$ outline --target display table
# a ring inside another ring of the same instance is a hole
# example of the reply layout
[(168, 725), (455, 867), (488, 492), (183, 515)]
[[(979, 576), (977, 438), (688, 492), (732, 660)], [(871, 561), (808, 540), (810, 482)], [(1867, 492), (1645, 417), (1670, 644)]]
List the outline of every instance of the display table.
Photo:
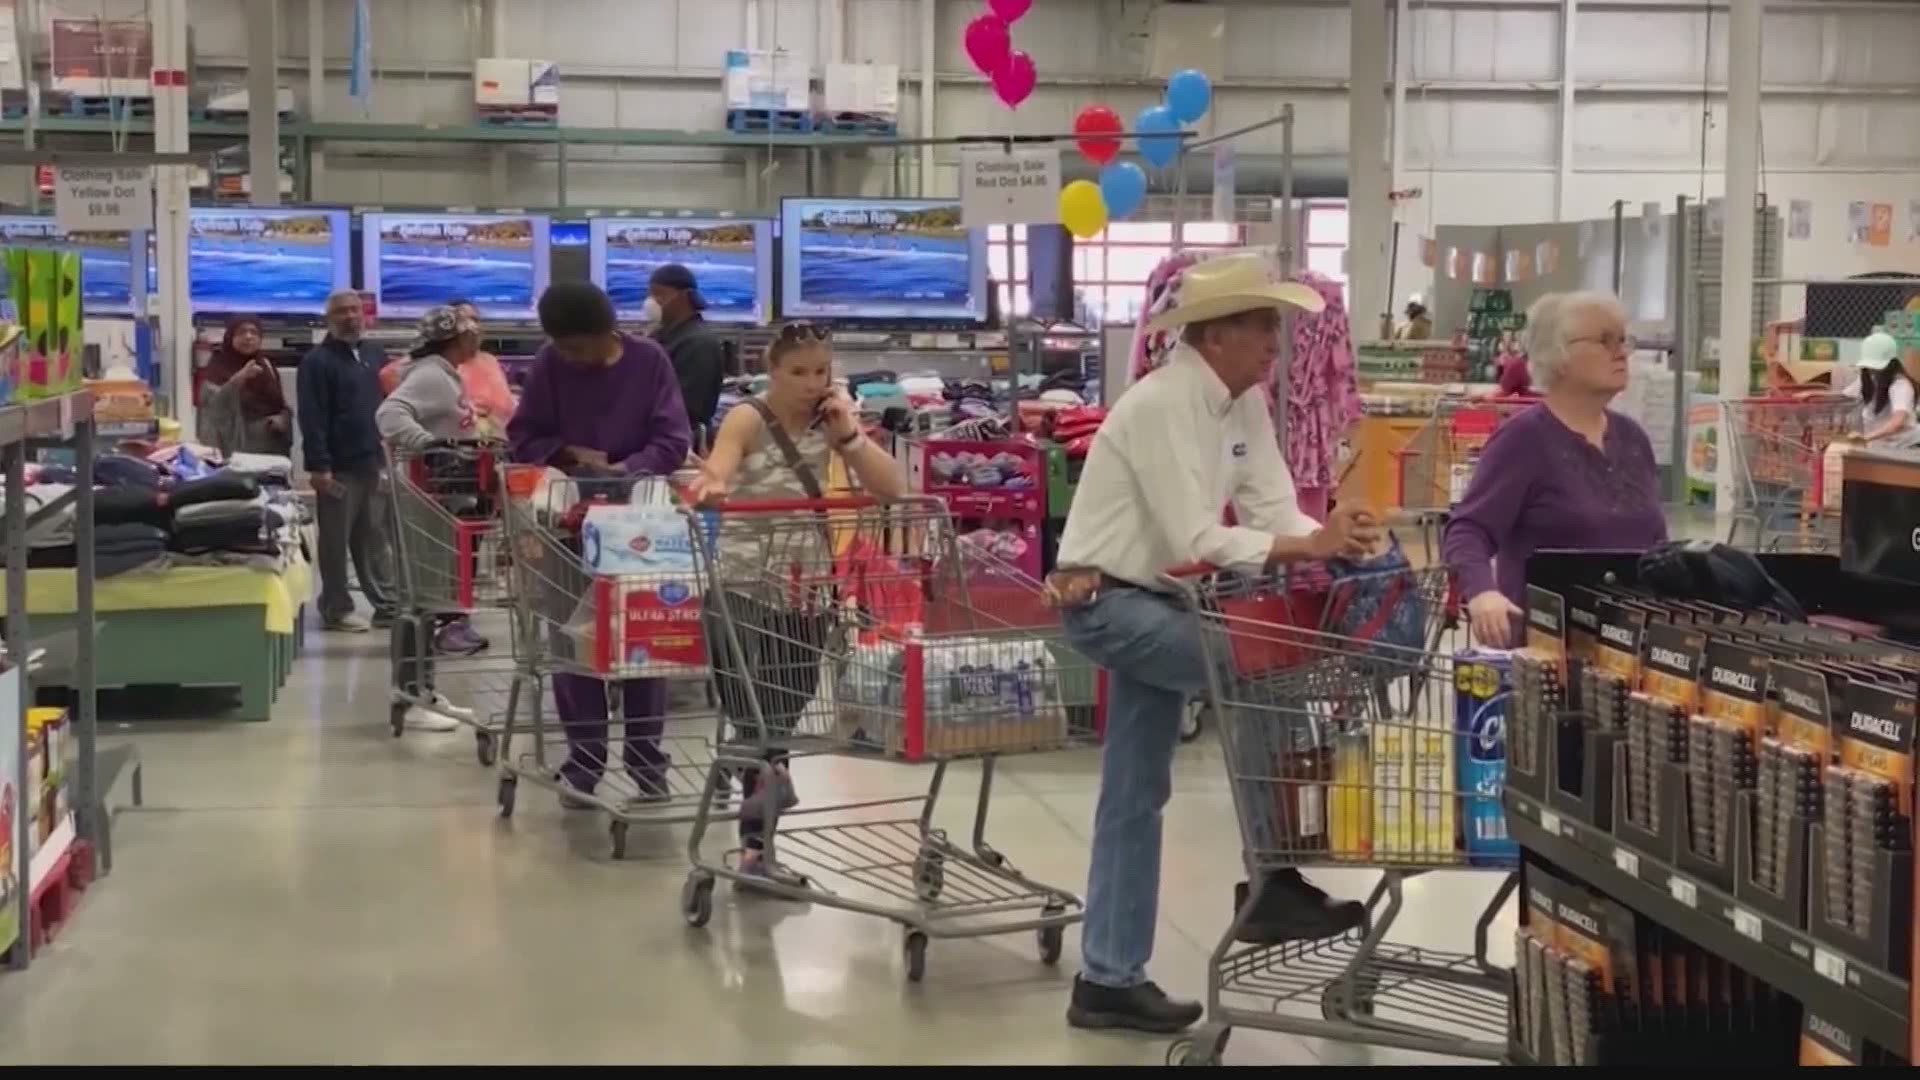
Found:
[[(313, 587), (311, 568), (297, 556), (280, 573), (243, 567), (184, 566), (156, 572), (134, 571), (97, 581), (95, 589), (97, 682), (102, 689), (144, 685), (238, 688), (240, 705), (226, 719), (269, 720), (273, 701), (303, 643), (301, 614)], [(37, 568), (28, 572), (28, 613), (37, 634), (71, 628), (76, 605), (73, 571)]]

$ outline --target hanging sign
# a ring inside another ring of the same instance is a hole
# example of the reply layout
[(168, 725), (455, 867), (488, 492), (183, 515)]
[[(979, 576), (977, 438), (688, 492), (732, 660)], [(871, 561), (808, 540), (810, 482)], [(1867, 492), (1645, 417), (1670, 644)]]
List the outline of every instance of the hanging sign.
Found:
[(1237, 193), (1237, 162), (1233, 147), (1228, 143), (1220, 143), (1213, 148), (1212, 163), (1212, 176), (1211, 221), (1231, 222), (1235, 220), (1235, 205)]
[(962, 224), (968, 227), (998, 224), (1046, 224), (1058, 221), (1061, 184), (1060, 154), (1057, 148), (1034, 149), (972, 149), (961, 152), (960, 181)]
[(59, 228), (68, 231), (97, 232), (142, 231), (152, 229), (154, 180), (151, 168), (143, 166), (55, 166), (55, 218)]

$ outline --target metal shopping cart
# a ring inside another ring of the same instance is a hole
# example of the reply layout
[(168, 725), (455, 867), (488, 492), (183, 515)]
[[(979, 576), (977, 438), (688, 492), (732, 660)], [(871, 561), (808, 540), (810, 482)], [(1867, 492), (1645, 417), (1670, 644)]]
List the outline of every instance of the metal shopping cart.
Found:
[[(1206, 1024), (1169, 1050), (1170, 1063), (1217, 1064), (1234, 1026), (1495, 1060), (1506, 1050), (1508, 976), (1488, 961), (1489, 927), (1516, 887), (1517, 853), (1505, 835), (1499, 788), (1505, 765), (1500, 733), (1454, 713), (1455, 664), (1406, 628), (1382, 635), (1377, 612), (1387, 604), (1401, 606), (1399, 622), (1424, 625), (1426, 642), (1437, 641), (1440, 624), (1430, 612), (1413, 606), (1436, 594), (1430, 583), (1396, 585), (1388, 574), (1345, 578), (1328, 591), (1214, 574), (1180, 577), (1197, 621), (1208, 667), (1250, 883), (1283, 868), (1328, 866), (1376, 868), (1384, 874), (1367, 901), (1368, 925), (1339, 939), (1249, 945), (1236, 940), (1259, 902), (1253, 891), (1211, 955)], [(1474, 925), (1474, 951), (1469, 955), (1389, 942), (1408, 879), (1434, 869), (1504, 870), (1506, 876)], [(1302, 628), (1325, 625), (1324, 606), (1346, 588), (1356, 615), (1336, 621), (1348, 634)], [(1420, 601), (1391, 599), (1393, 588)]]
[(1420, 528), (1427, 563), (1433, 561), (1439, 549), (1439, 540), (1450, 510), (1466, 493), (1483, 447), (1502, 423), (1539, 400), (1532, 397), (1505, 397), (1476, 400), (1449, 397), (1436, 401), (1432, 419), (1417, 432), (1397, 454), (1397, 502), (1402, 514)]
[(1743, 530), (1750, 530), (1756, 551), (1838, 552), (1840, 516), (1822, 506), (1820, 481), (1827, 447), (1852, 429), (1859, 403), (1845, 397), (1824, 397), (1813, 399), (1760, 397), (1723, 402), (1734, 474), (1734, 512), (1727, 543), (1737, 544)]
[[(1029, 879), (985, 839), (997, 758), (1094, 744), (1102, 735), (1101, 677), (1096, 666), (1067, 647), (1038, 582), (960, 538), (940, 500), (851, 498), (730, 504), (718, 510), (704, 589), (717, 688), (732, 729), (707, 790), (714, 794), (741, 777), (743, 838), (716, 856), (705, 849), (710, 820), (705, 805), (689, 839), (691, 870), (681, 897), (683, 915), (696, 928), (710, 920), (716, 879), (901, 923), (908, 979), (921, 980), (929, 939), (1033, 932), (1043, 963), (1058, 961), (1065, 927), (1080, 920), (1081, 900), (1069, 891)], [(796, 800), (786, 771), (793, 760), (815, 753), (933, 765), (925, 794), (864, 801)], [(970, 840), (959, 842), (933, 821), (949, 764), (964, 758), (982, 762)]]
[(483, 767), (495, 764), (497, 735), (511, 694), (514, 671), (514, 634), (507, 610), (510, 593), (499, 499), (502, 455), (496, 443), (476, 441), (414, 449), (389, 448), (387, 458), (400, 610), (389, 642), (393, 673), (390, 718), (394, 737), (401, 737), (410, 708), (437, 711), (474, 728), (477, 756)]
[(650, 492), (664, 500), (671, 485), (662, 480), (558, 478), (506, 500), (505, 525), (512, 569), (515, 619), (522, 657), (501, 738), (497, 801), (501, 818), (513, 817), (521, 778), (559, 794), (564, 806), (606, 811), (613, 858), (625, 857), (629, 826), (687, 824), (702, 810), (721, 720), (714, 709), (694, 552), (702, 547), (700, 517), (674, 505), (658, 512), (658, 528), (639, 546), (652, 552), (651, 569), (602, 558), (588, 512), (597, 506), (633, 507), (636, 487), (645, 506)]

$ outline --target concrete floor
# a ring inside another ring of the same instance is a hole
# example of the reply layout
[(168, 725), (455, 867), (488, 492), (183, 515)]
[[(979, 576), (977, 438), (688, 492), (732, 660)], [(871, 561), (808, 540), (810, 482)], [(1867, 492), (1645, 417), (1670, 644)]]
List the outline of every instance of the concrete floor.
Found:
[[(1168, 1038), (1074, 1032), (1062, 1020), (1079, 947), (1075, 928), (1057, 969), (1038, 963), (1032, 934), (933, 943), (923, 984), (906, 983), (899, 928), (862, 915), (736, 894), (722, 882), (710, 926), (690, 930), (678, 910), (687, 865), (684, 828), (633, 831), (626, 861), (610, 861), (604, 818), (560, 812), (551, 795), (523, 782), (515, 818), (496, 817), (494, 773), (476, 764), (471, 734), (389, 736), (384, 638), (315, 634), (268, 724), (103, 723), (105, 744), (134, 743), (145, 761), (145, 806), (118, 814), (115, 870), (87, 893), (76, 919), (27, 974), (0, 973), (0, 1061), (11, 1063), (967, 1063), (1160, 1064)], [(1156, 977), (1173, 992), (1203, 997), (1207, 954), (1228, 920), (1240, 844), (1217, 746), (1209, 737), (1181, 750), (1167, 833)], [(1009, 760), (996, 781), (990, 837), (1031, 875), (1082, 891), (1097, 760), (1093, 751)], [(1399, 939), (1467, 949), (1472, 919), (1498, 884), (1498, 874), (1442, 873), (1411, 881)], [(1241, 1030), (1226, 1055), (1232, 1064), (1414, 1062), (1421, 1056)], [(892, 795), (925, 784), (925, 770), (823, 758), (797, 771), (803, 797)], [(978, 770), (962, 767), (950, 781), (944, 821), (964, 837)], [(1362, 895), (1375, 876), (1353, 870), (1314, 875), (1330, 891)], [(1511, 946), (1511, 909), (1493, 937)]]

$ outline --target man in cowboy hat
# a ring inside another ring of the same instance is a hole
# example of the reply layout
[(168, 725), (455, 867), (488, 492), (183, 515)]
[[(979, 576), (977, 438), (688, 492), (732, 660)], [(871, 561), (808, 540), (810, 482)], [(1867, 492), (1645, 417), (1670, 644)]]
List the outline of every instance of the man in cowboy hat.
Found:
[[(1122, 396), (1096, 434), (1064, 533), (1048, 594), (1061, 609), (1069, 641), (1108, 670), (1109, 702), (1083, 934), (1083, 970), (1076, 980), (1068, 1019), (1072, 1025), (1177, 1032), (1202, 1016), (1200, 1004), (1169, 999), (1146, 975), (1156, 928), (1163, 809), (1171, 792), (1171, 768), (1184, 702), (1208, 688), (1196, 624), (1161, 575), (1170, 568), (1195, 562), (1256, 573), (1285, 563), (1368, 552), (1382, 537), (1372, 516), (1343, 506), (1322, 526), (1300, 510), (1263, 395), (1246, 393), (1264, 382), (1280, 355), (1282, 307), (1318, 312), (1325, 303), (1312, 288), (1272, 280), (1267, 259), (1255, 253), (1233, 253), (1197, 263), (1182, 274), (1173, 306), (1146, 323), (1147, 333), (1177, 328), (1180, 340), (1166, 364), (1139, 381)], [(1236, 933), (1239, 939), (1264, 943), (1335, 936), (1362, 921), (1360, 904), (1334, 904), (1292, 870), (1268, 875)], [(1222, 507), (1231, 501), (1239, 525), (1222, 525)]]

